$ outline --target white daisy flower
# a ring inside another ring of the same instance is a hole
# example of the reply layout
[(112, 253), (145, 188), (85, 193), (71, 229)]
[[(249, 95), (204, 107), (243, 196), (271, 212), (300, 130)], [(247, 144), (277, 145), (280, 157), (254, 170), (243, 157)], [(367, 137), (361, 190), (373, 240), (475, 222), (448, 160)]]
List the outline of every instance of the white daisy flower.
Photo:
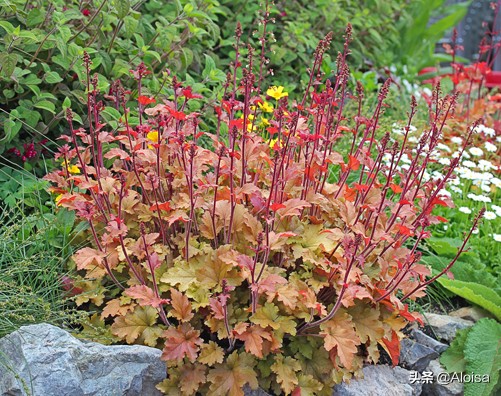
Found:
[(495, 166), (489, 161), (482, 159), (481, 158), (478, 162), (478, 166), (480, 170), (485, 171), (487, 171), (491, 169), (496, 169), (496, 166)]
[(466, 214), (471, 214), (472, 212), (470, 208), (466, 207), (462, 207), (458, 208), (459, 211)]
[(494, 234), (492, 235), (494, 240), (494, 241), (499, 242), (501, 242), (501, 234)]
[(474, 229), (472, 232), (472, 234), (478, 234), (479, 232), (479, 230), (478, 229)]
[(494, 177), (490, 179), (490, 182), (496, 186), (497, 188), (501, 188), (501, 179), (497, 178), (498, 177)]
[(442, 189), (438, 192), (437, 196), (443, 196), (450, 197), (451, 195), (452, 194), (448, 191), (444, 189)]
[(448, 152), (452, 152), (450, 148), (446, 145), (442, 143), (438, 143), (436, 147), (437, 148), (441, 150), (447, 151)]
[(452, 142), (456, 144), (461, 145), (463, 142), (462, 138), (458, 137), (453, 137), (451, 138), (451, 142)]
[(450, 188), (449, 189), (454, 192), (459, 194), (462, 193), (462, 189), (459, 188), (453, 185), (448, 187)]
[(492, 128), (486, 127), (484, 126), (483, 132), (486, 136), (490, 137), (494, 137), (495, 135), (495, 130)]
[(467, 167), (469, 168), (473, 168), (477, 167), (477, 164), (475, 162), (468, 160), (466, 160), (462, 162), (462, 165)]
[(480, 185), (482, 191), (486, 193), (490, 193), (491, 192), (491, 188), (488, 184), (482, 183), (481, 186)]
[(491, 211), (485, 211), (484, 216), (485, 219), (488, 220), (493, 220), (497, 218), (495, 217), (497, 217), (495, 213)]
[(491, 203), (491, 199), (492, 198), (481, 195), (477, 195), (472, 193), (469, 193), (467, 196), (468, 198), (474, 200), (472, 201), (480, 202)]
[(481, 156), (483, 155), (483, 151), (479, 148), (477, 147), (473, 147), (469, 149), (469, 151), (472, 155), (477, 156)]
[(451, 163), (450, 159), (448, 158), (441, 158), (438, 162), (443, 165), (450, 165)]
[(495, 152), (497, 151), (497, 147), (493, 144), (489, 142), (486, 142), (484, 146), (487, 151), (490, 152)]

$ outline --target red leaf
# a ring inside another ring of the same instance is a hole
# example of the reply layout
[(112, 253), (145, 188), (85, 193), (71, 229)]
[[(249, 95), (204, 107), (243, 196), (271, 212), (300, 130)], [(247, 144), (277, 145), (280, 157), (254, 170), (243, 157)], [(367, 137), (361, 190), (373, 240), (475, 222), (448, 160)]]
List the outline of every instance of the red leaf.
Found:
[(394, 366), (398, 365), (400, 353), (400, 342), (397, 334), (393, 329), (392, 331), (392, 339), (390, 340), (386, 339), (388, 338), (383, 338), (382, 341), (384, 344), (384, 348), (386, 351), (390, 356), (392, 361), (392, 365)]
[(158, 206), (156, 204), (149, 207), (151, 208), (148, 208), (152, 211), (157, 211), (158, 209), (161, 210), (168, 211), (172, 210), (170, 206), (170, 202), (165, 202), (163, 203), (159, 203)]
[(280, 203), (274, 203), (270, 205), (271, 210), (276, 211), (279, 209), (283, 208), (287, 208), (286, 207), (284, 204)]
[(395, 193), (401, 193), (403, 191), (401, 187), (393, 183), (391, 183), (390, 186), (391, 190)]
[(346, 191), (344, 195), (344, 196), (347, 201), (354, 202), (356, 195), (357, 190), (354, 187), (353, 189), (346, 186)]
[(369, 188), (369, 186), (364, 184), (354, 183), (353, 184), (354, 188), (358, 191), (360, 192), (364, 192), (368, 190)]
[(356, 157), (349, 155), (348, 167), (352, 170), (358, 170), (360, 166), (360, 162)]
[(410, 313), (408, 310), (408, 304), (404, 304), (404, 309), (399, 311), (400, 316), (404, 317), (406, 319), (411, 322), (418, 321), (421, 325), (422, 326), (424, 325), (422, 320), (418, 313)]
[(156, 101), (153, 97), (141, 96), (140, 97), (139, 95), (138, 100), (141, 105), (148, 105), (152, 103), (155, 103)]
[(199, 94), (194, 94), (192, 91), (192, 87), (188, 87), (182, 90), (182, 95), (188, 99), (198, 99), (203, 98), (203, 96)]
[(411, 236), (415, 235), (414, 234), (414, 232), (406, 226), (404, 225), (399, 224), (398, 227), (400, 233), (404, 235)]
[(185, 120), (187, 116), (182, 112), (174, 110), (167, 106), (166, 107), (166, 108), (171, 115), (171, 116), (177, 120)]
[(403, 206), (404, 205), (411, 205), (413, 204), (409, 201), (405, 199), (402, 200), (401, 201), (400, 199), (399, 204)]
[(433, 206), (438, 205), (446, 207), (448, 207), (447, 203), (444, 201), (436, 197), (435, 197), (432, 202), (431, 205)]

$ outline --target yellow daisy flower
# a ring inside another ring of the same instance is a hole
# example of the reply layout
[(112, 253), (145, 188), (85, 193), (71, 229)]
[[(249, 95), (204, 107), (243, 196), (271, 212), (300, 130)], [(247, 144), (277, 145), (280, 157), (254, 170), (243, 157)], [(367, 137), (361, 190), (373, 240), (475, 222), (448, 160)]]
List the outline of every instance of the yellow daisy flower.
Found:
[(266, 91), (267, 95), (274, 98), (274, 99), (278, 100), (284, 97), (288, 96), (288, 93), (283, 91), (285, 87), (281, 86), (273, 86)]
[(269, 103), (265, 101), (266, 102), (260, 103), (259, 101), (258, 105), (261, 111), (270, 113), (273, 112), (273, 106)]
[[(158, 131), (157, 130), (153, 130), (149, 132), (146, 137), (151, 141), (154, 143), (159, 143), (160, 136)], [(151, 145), (148, 145), (148, 148), (152, 149), (155, 148)]]
[(80, 174), (81, 172), (79, 167), (75, 165), (71, 165), (70, 163), (67, 168), (68, 172), (72, 174)]

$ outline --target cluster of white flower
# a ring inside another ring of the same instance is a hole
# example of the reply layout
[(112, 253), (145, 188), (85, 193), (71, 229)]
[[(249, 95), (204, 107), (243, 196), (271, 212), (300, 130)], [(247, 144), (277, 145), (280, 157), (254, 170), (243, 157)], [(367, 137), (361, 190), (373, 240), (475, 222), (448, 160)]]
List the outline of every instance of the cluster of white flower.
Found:
[[(405, 135), (406, 129), (407, 128), (406, 126), (402, 127), (398, 125), (400, 124), (395, 123), (391, 126), (393, 126), (392, 132), (395, 134), (400, 135)], [(413, 133), (413, 132), (417, 131), (417, 128), (415, 126), (411, 125), (409, 127), (409, 133)]]
[(490, 203), (492, 202), (491, 198), (483, 195), (477, 195), (472, 193), (468, 193), (470, 194), (467, 194), (467, 197), (472, 200), (478, 202)]
[(483, 133), (485, 136), (490, 137), (494, 137), (495, 135), (495, 130), (492, 128), (487, 127), (484, 125), (480, 124), (473, 130), (475, 134), (476, 133)]

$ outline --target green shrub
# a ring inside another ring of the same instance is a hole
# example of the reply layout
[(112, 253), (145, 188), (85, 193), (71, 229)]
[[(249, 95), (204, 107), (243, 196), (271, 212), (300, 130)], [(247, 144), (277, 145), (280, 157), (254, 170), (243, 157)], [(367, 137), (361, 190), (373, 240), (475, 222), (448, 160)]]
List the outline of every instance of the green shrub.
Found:
[[(93, 55), (92, 75), (96, 74), (99, 89), (108, 90), (113, 80), (126, 76), (142, 59), (152, 66), (154, 75), (145, 89), (152, 93), (161, 91), (165, 77), (163, 73), (169, 67), (175, 71), (184, 70), (195, 60), (200, 58), (207, 41), (214, 43), (220, 31), (209, 15), (218, 2), (211, 0), (196, 1), (183, 0), (168, 2), (152, 0), (143, 5), (142, 1), (117, 0), (91, 1), (83, 2), (74, 0), (38, 1), (13, 0), (0, 2), (0, 108), (0, 125), (4, 132), (0, 137), (0, 154), (12, 148), (11, 158), (19, 157), (19, 162), (35, 161), (41, 154), (42, 147), (28, 145), (41, 143), (44, 147), (56, 145), (54, 141), (65, 128), (60, 122), (65, 109), (71, 106), (86, 118), (82, 110), (86, 107), (85, 82), (86, 77), (82, 63), (82, 56), (85, 51)], [(77, 117), (75, 121), (82, 124), (83, 120)], [(133, 78), (123, 78), (125, 84)], [(22, 147), (21, 141), (28, 146)]]

